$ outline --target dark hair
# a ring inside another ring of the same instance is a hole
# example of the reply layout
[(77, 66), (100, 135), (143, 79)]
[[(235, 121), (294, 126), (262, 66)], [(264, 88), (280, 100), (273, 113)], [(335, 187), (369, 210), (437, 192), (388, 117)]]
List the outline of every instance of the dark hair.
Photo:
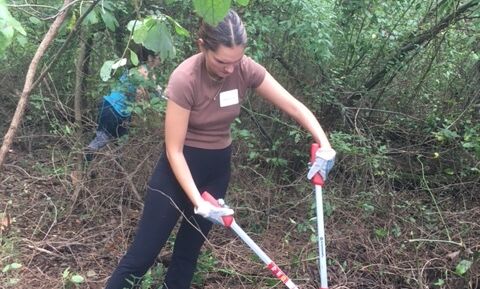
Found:
[(150, 50), (139, 44), (135, 43), (130, 43), (129, 47), (137, 56), (140, 63), (144, 63), (148, 61), (148, 56), (152, 56), (155, 57), (156, 55), (156, 53), (154, 51)]
[(227, 47), (232, 47), (240, 45), (246, 46), (247, 42), (247, 36), (245, 28), (243, 23), (241, 19), (235, 11), (229, 10), (228, 14), (225, 17), (217, 26), (212, 26), (202, 20), (200, 28), (198, 32), (198, 37), (203, 39), (204, 44), (205, 48), (209, 50), (216, 51), (219, 45), (223, 45)]
[(151, 50), (148, 49), (142, 46), (141, 46), (137, 53), (138, 58), (141, 63), (148, 61), (148, 56), (156, 57), (156, 53)]

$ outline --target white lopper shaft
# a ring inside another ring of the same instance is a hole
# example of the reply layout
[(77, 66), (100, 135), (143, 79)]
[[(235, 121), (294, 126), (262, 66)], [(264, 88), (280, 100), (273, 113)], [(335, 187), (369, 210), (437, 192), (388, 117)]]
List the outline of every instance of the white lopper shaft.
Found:
[(318, 185), (315, 185), (316, 208), (317, 220), (318, 241), (319, 257), (319, 268), (321, 289), (328, 289), (327, 278), (326, 253), (325, 242), (324, 219), (323, 209), (322, 186)]
[(238, 225), (234, 220), (230, 227), (255, 253), (267, 266), (277, 278), (278, 278), (290, 289), (299, 289), (286, 275), (265, 253)]

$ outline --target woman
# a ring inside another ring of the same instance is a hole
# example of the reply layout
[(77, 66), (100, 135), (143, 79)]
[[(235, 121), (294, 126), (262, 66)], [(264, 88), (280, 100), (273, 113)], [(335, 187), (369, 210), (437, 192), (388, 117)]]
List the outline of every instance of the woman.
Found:
[(138, 281), (153, 263), (156, 257), (165, 243), (181, 215), (182, 221), (176, 237), (172, 259), (166, 275), (163, 288), (189, 289), (201, 247), (212, 225), (208, 219), (222, 223), (221, 216), (234, 214), (231, 209), (214, 207), (202, 199), (200, 193), (206, 190), (216, 198), (224, 198), (229, 183), (231, 150), (230, 123), (240, 114), (240, 105), (245, 98), (247, 89), (252, 88), (260, 95), (294, 118), (311, 133), (315, 141), (321, 144), (322, 149), (313, 168), (313, 174), (320, 170), (327, 174), (333, 163), (334, 153), (324, 132), (312, 112), (286, 91), (263, 67), (244, 55), (247, 39), (244, 26), (238, 15), (232, 10), (216, 28), (204, 23), (200, 27), (198, 44), (201, 52), (187, 59), (176, 68), (170, 78), (166, 91), (168, 98), (165, 121), (165, 150), (158, 163), (149, 182), (143, 214), (133, 243), (109, 280), (107, 289), (133, 288), (126, 279)]
[(141, 63), (138, 67), (125, 70), (110, 93), (103, 97), (98, 118), (98, 124), (95, 137), (86, 148), (85, 157), (86, 161), (91, 161), (95, 153), (106, 145), (112, 140), (120, 138), (128, 132), (128, 125), (131, 119), (131, 112), (130, 105), (136, 101), (148, 97), (150, 90), (155, 94), (158, 93), (155, 89), (152, 84), (156, 77), (150, 72), (159, 65), (160, 61), (159, 57), (154, 54), (154, 52), (145, 48), (140, 48), (137, 54)]

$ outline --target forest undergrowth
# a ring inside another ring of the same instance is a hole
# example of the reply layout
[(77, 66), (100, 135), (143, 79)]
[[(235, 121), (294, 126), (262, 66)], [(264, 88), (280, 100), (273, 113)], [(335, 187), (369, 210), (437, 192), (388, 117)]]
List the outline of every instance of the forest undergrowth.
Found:
[[(1, 242), (0, 258), (3, 268), (0, 278), (1, 288), (103, 288), (107, 279), (131, 241), (141, 212), (141, 201), (150, 172), (162, 149), (161, 136), (153, 135), (141, 141), (132, 139), (121, 147), (113, 145), (101, 152), (85, 170), (82, 178), (72, 175), (67, 165), (70, 157), (67, 147), (60, 142), (55, 149), (38, 148), (28, 153), (19, 146), (13, 149), (0, 182)], [(478, 257), (480, 250), (480, 208), (477, 193), (465, 190), (464, 184), (432, 191), (395, 189), (382, 180), (368, 185), (369, 190), (357, 191), (359, 179), (354, 181), (335, 169), (324, 192), (329, 284), (334, 289), (436, 288), (467, 289), (480, 288), (480, 271)], [(316, 225), (313, 190), (302, 171), (289, 183), (273, 181), (266, 171), (243, 165), (244, 148), (239, 144), (234, 152), (234, 169), (227, 201), (235, 210), (237, 222), (301, 288), (318, 288)], [(203, 249), (192, 288), (283, 288), (282, 284), (278, 282), (240, 239), (224, 228), (216, 226)], [(158, 288), (168, 263), (173, 240), (169, 240), (167, 247), (162, 251), (155, 264), (145, 278), (142, 288)], [(348, 160), (339, 156), (338, 167), (349, 168)]]
[[(192, 1), (224, 9), (233, 3), (247, 25), (249, 43), (246, 54), (266, 68), (293, 95), (303, 102), (318, 118), (338, 156), (324, 190), (324, 203), (329, 289), (480, 289), (480, 21), (480, 0), (339, 1), (239, 0), (235, 1)], [(133, 121), (128, 137), (101, 150), (87, 167), (81, 165), (82, 150), (94, 134), (98, 101), (115, 83), (116, 64), (127, 59), (132, 64), (139, 61), (130, 44), (153, 47), (163, 60), (157, 74), (160, 87), (165, 88), (171, 71), (184, 59), (197, 51), (196, 32), (203, 14), (189, 1), (92, 1), (91, 10), (85, 10), (85, 1), (73, 1), (66, 21), (40, 62), (31, 61), (53, 23), (64, 10), (60, 0), (56, 5), (20, 5), (0, 0), (0, 59), (3, 65), (0, 72), (0, 130), (9, 144), (0, 154), (0, 289), (102, 288), (134, 237), (149, 176), (163, 148), (162, 123), (166, 103), (157, 97), (132, 105)], [(242, 105), (242, 115), (232, 124), (233, 150), (233, 172), (226, 201), (235, 211), (236, 221), (301, 289), (319, 288), (314, 187), (306, 180), (309, 137), (297, 124), (252, 93)], [(223, 227), (215, 226), (203, 248), (192, 289), (285, 288), (239, 238)], [(169, 263), (173, 236), (141, 283), (141, 289), (159, 288)], [(39, 63), (34, 89), (30, 89), (26, 79), (32, 63)], [(140, 25), (133, 32), (132, 23)]]

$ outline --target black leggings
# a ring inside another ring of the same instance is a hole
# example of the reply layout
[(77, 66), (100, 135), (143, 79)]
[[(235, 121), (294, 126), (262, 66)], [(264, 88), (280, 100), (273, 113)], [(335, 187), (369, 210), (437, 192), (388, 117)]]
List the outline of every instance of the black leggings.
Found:
[[(140, 279), (153, 264), (155, 259), (166, 242), (180, 216), (183, 216), (179, 230), (176, 236), (172, 259), (165, 278), (164, 289), (188, 289), (192, 280), (200, 250), (213, 223), (193, 213), (193, 207), (185, 192), (181, 188), (174, 175), (164, 153), (163, 153), (149, 181), (142, 217), (139, 223), (134, 240), (109, 280), (106, 289), (115, 289), (132, 288), (132, 285), (125, 280)], [(201, 193), (206, 190), (216, 198), (224, 198), (230, 177), (231, 146), (224, 149), (216, 150), (210, 150), (188, 147), (184, 147), (184, 154), (194, 180)]]

